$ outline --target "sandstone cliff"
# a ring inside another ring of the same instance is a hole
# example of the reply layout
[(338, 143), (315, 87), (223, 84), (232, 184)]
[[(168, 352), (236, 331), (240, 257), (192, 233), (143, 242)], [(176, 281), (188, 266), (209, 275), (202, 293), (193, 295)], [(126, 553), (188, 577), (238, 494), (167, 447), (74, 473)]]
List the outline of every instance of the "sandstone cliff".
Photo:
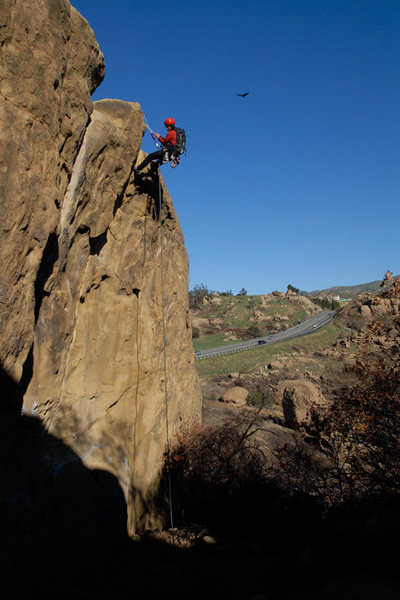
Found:
[[(159, 215), (159, 181), (146, 180), (136, 184), (132, 173), (144, 130), (142, 113), (139, 104), (106, 99), (92, 104), (91, 94), (103, 79), (104, 61), (90, 26), (66, 0), (7, 0), (2, 3), (0, 35), (0, 121), (2, 146), (0, 154), (1, 228), (0, 303), (0, 356), (2, 368), (19, 386), (25, 410), (40, 417), (51, 432), (69, 444), (88, 466), (109, 470), (118, 477), (128, 503), (129, 532), (158, 521), (147, 506), (156, 488), (166, 437), (166, 412), (162, 304), (165, 312), (166, 360), (169, 432), (172, 437), (181, 422), (200, 419), (200, 396), (195, 372), (187, 298), (188, 266), (183, 236), (166, 188), (161, 180), (162, 209)], [(164, 293), (160, 282), (163, 265)]]

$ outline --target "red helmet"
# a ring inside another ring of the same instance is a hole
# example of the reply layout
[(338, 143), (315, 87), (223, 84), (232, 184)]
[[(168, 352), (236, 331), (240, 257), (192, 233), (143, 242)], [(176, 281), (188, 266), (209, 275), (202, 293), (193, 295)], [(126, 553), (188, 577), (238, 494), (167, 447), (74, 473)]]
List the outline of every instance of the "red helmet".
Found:
[(170, 125), (175, 126), (175, 120), (172, 118), (167, 118), (164, 122), (165, 126)]

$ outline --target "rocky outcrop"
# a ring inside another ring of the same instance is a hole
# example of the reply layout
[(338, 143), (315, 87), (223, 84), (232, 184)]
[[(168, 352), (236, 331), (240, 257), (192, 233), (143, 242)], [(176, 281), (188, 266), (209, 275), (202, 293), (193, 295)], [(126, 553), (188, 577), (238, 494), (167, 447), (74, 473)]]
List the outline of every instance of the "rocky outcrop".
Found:
[(284, 292), (276, 291), (272, 291), (271, 294), (272, 296), (277, 297), (285, 297), (285, 293)]
[(243, 387), (239, 386), (234, 386), (236, 387), (230, 389), (225, 393), (223, 397), (223, 401), (227, 403), (231, 403), (236, 406), (242, 406), (246, 405), (246, 400), (249, 394), (248, 390)]
[(278, 388), (278, 392), (281, 396), (281, 401), (286, 425), (289, 427), (295, 427), (307, 421), (310, 417), (310, 411), (312, 408), (325, 403), (325, 401), (318, 386), (304, 379), (290, 380), (280, 382)]
[(35, 293), (40, 285), (37, 278), (46, 246), (49, 253), (49, 235), (56, 230), (61, 206), (92, 110), (91, 94), (102, 80), (104, 73), (104, 60), (91, 30), (86, 22), (66, 0), (53, 0), (25, 2), (6, 0), (0, 6), (0, 47), (0, 75), (1, 81), (0, 104), (0, 183), (1, 207), (0, 254), (1, 350), (1, 360), (7, 371), (17, 380), (21, 379), (23, 368), (32, 346), (37, 308)]
[(200, 395), (195, 371), (187, 297), (188, 271), (187, 256), (179, 223), (164, 183), (148, 177), (137, 183), (132, 174), (144, 130), (140, 105), (111, 99), (92, 103), (90, 96), (103, 77), (104, 61), (89, 25), (66, 0), (33, 0), (28, 3), (7, 0), (0, 43), (8, 47), (1, 60), (1, 125), (6, 143), (1, 154), (2, 229), (0, 239), (1, 364), (6, 372), (19, 386), (26, 411), (40, 417), (50, 432), (66, 442), (89, 467), (106, 470), (117, 476), (127, 500), (130, 532), (159, 522), (150, 502), (156, 493), (168, 426), (170, 438), (184, 421), (200, 420)]
[(400, 312), (400, 299), (397, 290), (398, 284), (394, 283), (389, 290), (385, 290), (379, 294), (364, 293), (357, 296), (338, 311), (338, 316), (350, 327), (366, 331), (368, 326), (372, 322), (385, 321), (389, 322), (399, 318)]
[(213, 332), (212, 326), (208, 318), (204, 317), (199, 317), (192, 315), (191, 320), (193, 332), (193, 337), (199, 337)]
[(370, 306), (366, 305), (361, 305), (359, 308), (359, 310), (361, 317), (367, 320), (371, 319), (372, 317), (372, 312)]

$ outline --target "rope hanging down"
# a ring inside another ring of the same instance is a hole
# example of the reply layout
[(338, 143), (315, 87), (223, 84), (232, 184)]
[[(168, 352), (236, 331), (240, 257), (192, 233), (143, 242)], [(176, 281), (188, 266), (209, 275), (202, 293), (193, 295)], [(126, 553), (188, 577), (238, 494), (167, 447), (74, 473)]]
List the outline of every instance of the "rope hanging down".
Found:
[[(166, 341), (165, 321), (164, 298), (164, 275), (163, 252), (163, 232), (161, 212), (162, 208), (162, 193), (160, 176), (160, 172), (158, 168), (157, 172), (159, 185), (158, 190), (159, 210), (160, 232), (160, 264), (161, 286), (162, 325), (163, 337), (164, 372), (164, 387), (165, 409), (166, 431), (167, 455), (169, 463), (170, 455), (169, 430), (168, 413), (167, 375)], [(171, 473), (170, 470), (170, 466), (168, 463), (168, 481), (169, 501), (170, 523), (170, 527), (174, 528), (173, 519), (172, 487)]]
[[(161, 213), (162, 209), (162, 192), (159, 167), (157, 170), (158, 180), (158, 207), (160, 227), (160, 266), (161, 288), (162, 325), (163, 337), (164, 380), (165, 415), (166, 429), (166, 434), (167, 456), (169, 462), (170, 456), (169, 429), (168, 412), (167, 368), (166, 345), (165, 315), (164, 300), (164, 272), (163, 249), (163, 230)], [(168, 463), (168, 489), (169, 501), (170, 527), (174, 528), (173, 515), (172, 486), (171, 472)], [(144, 122), (146, 127), (149, 131), (154, 143), (159, 149), (161, 146), (158, 142), (155, 133), (150, 126), (144, 113), (143, 112)]]

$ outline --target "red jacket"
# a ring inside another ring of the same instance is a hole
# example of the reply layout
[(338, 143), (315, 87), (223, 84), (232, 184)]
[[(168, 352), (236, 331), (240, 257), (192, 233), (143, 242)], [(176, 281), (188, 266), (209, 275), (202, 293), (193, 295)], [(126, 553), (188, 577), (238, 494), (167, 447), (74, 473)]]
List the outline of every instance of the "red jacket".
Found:
[(165, 148), (166, 147), (174, 146), (176, 145), (177, 137), (176, 130), (172, 130), (168, 131), (167, 135), (164, 138), (160, 136), (159, 139)]

